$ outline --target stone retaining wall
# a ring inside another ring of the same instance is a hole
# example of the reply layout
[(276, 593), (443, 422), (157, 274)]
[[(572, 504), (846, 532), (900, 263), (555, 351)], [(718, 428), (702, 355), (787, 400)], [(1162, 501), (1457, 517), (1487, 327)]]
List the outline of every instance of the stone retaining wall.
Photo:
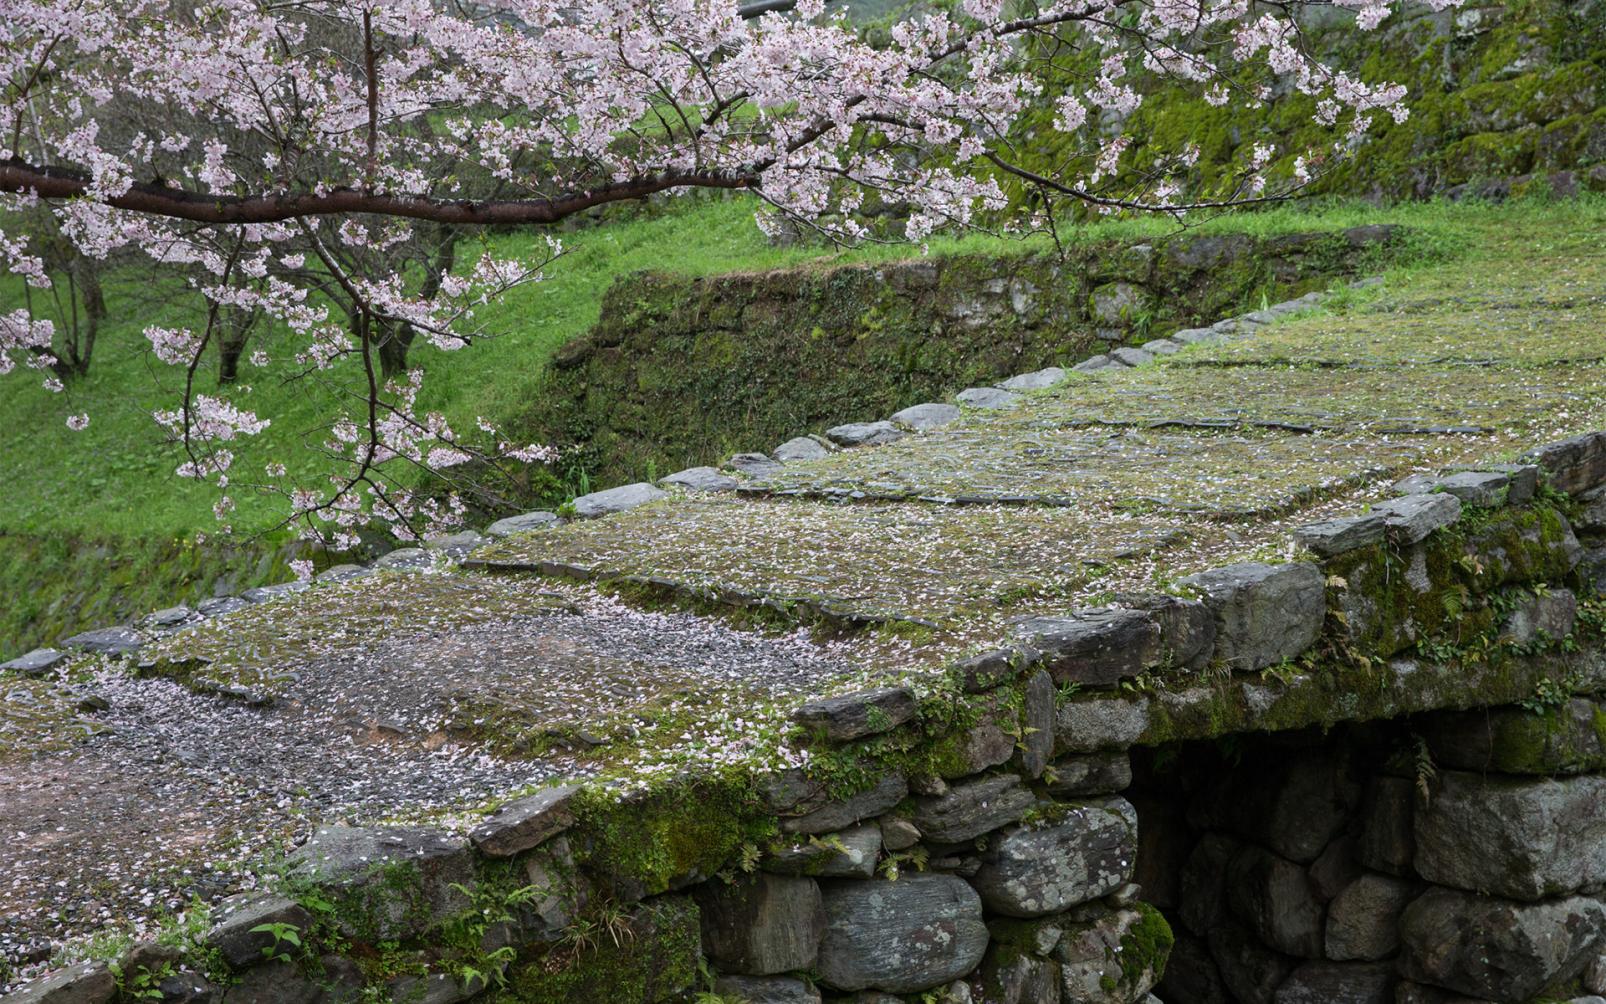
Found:
[(1370, 226), (1340, 232), (1254, 237), (1244, 234), (1186, 235), (1163, 241), (1069, 247), (1063, 260), (1055, 255), (974, 255), (692, 279), (652, 274), (622, 278), (607, 291), (598, 325), (558, 351), (529, 413), (512, 421), (511, 434), (557, 445), (580, 444), (591, 484), (615, 484), (720, 459), (763, 442), (780, 442), (804, 429), (877, 418), (973, 384), (987, 385), (1014, 373), (1076, 363), (1117, 346), (1136, 346), (1167, 331), (1220, 318), (1258, 300), (1301, 294), (1374, 265), (1386, 247), (1402, 238), (1396, 227)]

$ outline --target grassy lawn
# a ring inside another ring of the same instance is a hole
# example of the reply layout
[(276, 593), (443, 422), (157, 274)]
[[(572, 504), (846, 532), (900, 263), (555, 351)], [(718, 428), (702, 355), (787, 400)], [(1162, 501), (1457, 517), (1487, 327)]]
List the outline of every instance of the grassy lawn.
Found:
[[(194, 323), (198, 315), (193, 295), (145, 271), (126, 270), (106, 282), (111, 317), (102, 329), (91, 371), (62, 395), (49, 395), (27, 376), (10, 376), (0, 397), (0, 476), (8, 488), (0, 497), (0, 533), (120, 537), (173, 537), (214, 530), (211, 491), (173, 476), (179, 452), (164, 442), (149, 413), (174, 402), (178, 372), (155, 361), (141, 332), (146, 326)], [(814, 247), (772, 248), (753, 224), (753, 203), (736, 197), (728, 200), (687, 200), (680, 206), (562, 235), (568, 251), (540, 282), (515, 291), (483, 311), (481, 318), (495, 335), (454, 354), (417, 346), (411, 361), (427, 370), (425, 407), (441, 410), (462, 428), (480, 414), (494, 419), (513, 413), (528, 399), (551, 352), (595, 322), (603, 292), (618, 275), (646, 268), (696, 275), (767, 269), (811, 262), (864, 261), (917, 255), (921, 249), (907, 245), (879, 245), (844, 251)], [(1232, 215), (1193, 224), (1202, 231), (1289, 232), (1388, 221), (1407, 223), (1421, 231), (1425, 251), (1440, 251), (1495, 234), (1506, 209), (1431, 204), (1383, 210), (1357, 203)], [(299, 444), (320, 441), (327, 418), (327, 399), (284, 377), (292, 352), (282, 335), (268, 332), (252, 344), (269, 349), (280, 369), (244, 370), (239, 399), (274, 424), (265, 433), (240, 444), (236, 470), (255, 472), (270, 460), (291, 459), (313, 474), (315, 459)], [(1179, 230), (1170, 220), (1115, 220), (1065, 233), (1066, 240), (1160, 239)], [(931, 254), (1049, 248), (1043, 237), (1024, 242), (978, 236), (932, 243)], [(247, 533), (273, 524), (278, 501), (241, 494), (235, 529)], [(490, 236), (487, 247), (504, 256), (536, 247), (540, 233)], [(22, 286), (10, 278), (0, 284), (0, 311), (22, 303)], [(66, 414), (89, 411), (90, 430), (73, 434), (64, 425)], [(1529, 206), (1520, 212), (1567, 212)]]

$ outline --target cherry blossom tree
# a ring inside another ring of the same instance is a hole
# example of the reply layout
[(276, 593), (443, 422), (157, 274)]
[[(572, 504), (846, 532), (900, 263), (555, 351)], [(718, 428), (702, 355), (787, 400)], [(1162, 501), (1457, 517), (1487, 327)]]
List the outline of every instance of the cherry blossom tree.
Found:
[[(40, 289), (52, 280), (24, 225), (25, 214), (47, 210), (81, 255), (98, 260), (117, 251), (184, 268), (207, 307), (205, 325), (147, 331), (155, 356), (185, 376), (173, 407), (155, 417), (189, 452), (180, 473), (217, 483), (222, 520), (241, 486), (283, 493), (294, 522), (347, 544), (360, 524), (379, 521), (405, 537), (455, 518), (461, 504), (406, 489), (405, 468), (447, 469), (473, 458), (542, 460), (545, 447), (505, 443), (487, 421), (466, 432), (416, 408), (422, 372), (385, 366), (380, 347), (400, 330), (453, 350), (482, 335), (475, 309), (515, 285), (536, 280), (562, 250), (555, 240), (534, 261), (455, 255), (430, 278), (385, 251), (416, 241), (421, 227), (547, 226), (600, 206), (693, 189), (743, 190), (760, 200), (759, 226), (805, 226), (835, 240), (925, 239), (938, 230), (984, 226), (1044, 230), (1067, 200), (1101, 210), (1183, 212), (1287, 197), (1312, 182), (1319, 166), (1354, 153), (1376, 115), (1405, 116), (1404, 88), (1325, 65), (1307, 49), (1300, 27), (1304, 7), (1347, 9), (1359, 32), (1378, 27), (1400, 0), (959, 0), (918, 10), (872, 37), (820, 0), (304, 0), (0, 0), (0, 250), (9, 269)], [(330, 484), (287, 485), (281, 464), (249, 477), (234, 468), (232, 446), (272, 420), (196, 382), (203, 355), (244, 313), (289, 332), (300, 372), (348, 374), (350, 389), (319, 444), (339, 468)], [(1230, 190), (1199, 193), (1191, 179), (1196, 150), (1147, 150), (1136, 164), (1122, 126), (1144, 99), (1138, 80), (1164, 76), (1196, 89), (1213, 103), (1264, 104), (1285, 93), (1303, 96), (1329, 137), (1308, 152), (1251, 145)], [(53, 323), (22, 308), (0, 313), (0, 373), (33, 369), (51, 381)], [(1022, 119), (1050, 107), (1059, 160), (1045, 168)], [(1010, 214), (1009, 185), (1032, 190), (1032, 208)], [(1286, 176), (1272, 176), (1268, 164), (1297, 153)], [(869, 222), (892, 218), (901, 234)]]

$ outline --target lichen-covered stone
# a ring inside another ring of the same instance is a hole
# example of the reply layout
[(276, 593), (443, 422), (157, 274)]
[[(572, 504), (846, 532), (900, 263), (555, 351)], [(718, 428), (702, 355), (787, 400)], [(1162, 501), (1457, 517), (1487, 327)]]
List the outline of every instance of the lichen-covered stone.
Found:
[(317, 885), (337, 901), (340, 928), (346, 936), (380, 940), (416, 935), (469, 906), (469, 898), (462, 890), (474, 881), (472, 854), (467, 840), (429, 829), (396, 827), (359, 828), (336, 826), (318, 829), (310, 840), (290, 856), (294, 874)]
[(990, 910), (1012, 917), (1030, 918), (1053, 914), (1112, 892), (1131, 879), (1137, 854), (1137, 814), (1125, 800), (1116, 799), (1106, 804), (1093, 803), (1056, 806), (1044, 819), (1005, 830), (991, 840), (979, 870), (971, 881)]
[(1024, 953), (1010, 946), (994, 946), (988, 952), (976, 981), (980, 991), (980, 1000), (986, 1004), (1055, 1004), (1060, 1001), (1060, 973), (1057, 961)]
[(994, 387), (973, 387), (960, 392), (955, 398), (960, 404), (981, 409), (994, 410), (1012, 407), (1020, 401), (1020, 395)]
[(1159, 664), (1161, 656), (1159, 624), (1144, 612), (1117, 608), (1083, 610), (1066, 617), (1034, 617), (1016, 626), (1015, 631), (1026, 644), (1041, 654), (1041, 664), (1057, 682), (1073, 682), (1089, 686), (1108, 686)]
[(850, 423), (836, 426), (826, 430), (825, 435), (831, 441), (841, 446), (848, 447), (881, 445), (901, 439), (906, 433), (888, 420), (863, 423)]
[(1576, 620), (1577, 604), (1576, 598), (1570, 590), (1557, 589), (1525, 599), (1511, 610), (1501, 627), (1501, 637), (1512, 644), (1522, 646), (1559, 641), (1571, 634)]
[(575, 498), (572, 503), (575, 516), (584, 519), (591, 519), (626, 511), (666, 497), (668, 493), (648, 483), (640, 482), (591, 493)]
[(1002, 389), (1014, 392), (1044, 389), (1055, 385), (1064, 379), (1066, 371), (1059, 367), (1048, 367), (1043, 369), (1018, 375), (1001, 381), (998, 386)]
[(1400, 926), (1403, 948), (1398, 970), (1408, 979), (1447, 988), (1473, 997), (1512, 1002), (1527, 1001), (1544, 988), (1576, 978), (1598, 954), (1606, 928), (1606, 907), (1594, 899), (1579, 897), (1523, 903), (1434, 887), (1405, 909)]
[(700, 466), (685, 469), (669, 475), (661, 479), (660, 483), (698, 491), (732, 491), (740, 484), (736, 479), (720, 472), (716, 467)]
[(919, 798), (912, 819), (928, 840), (940, 843), (958, 843), (970, 840), (1019, 820), (1035, 800), (1031, 792), (1023, 787), (1019, 775), (1001, 774), (953, 785), (944, 795)]
[(1174, 937), (1161, 913), (1145, 903), (1132, 908), (1113, 910), (1089, 922), (1068, 926), (1052, 955), (1060, 966), (1063, 1000), (1093, 1004), (1139, 1004), (1164, 974)]
[(792, 715), (794, 721), (808, 731), (832, 742), (845, 742), (889, 731), (911, 720), (919, 710), (913, 692), (905, 687), (892, 687), (860, 692), (807, 702), (796, 709)]
[[(909, 792), (907, 780), (902, 774), (894, 772), (881, 775), (872, 786), (841, 799), (818, 801), (812, 798), (800, 804), (807, 809), (795, 815), (782, 815), (782, 829), (787, 832), (801, 834), (819, 834), (841, 829), (881, 814), (902, 800)], [(791, 803), (795, 808), (801, 803)]]
[(960, 417), (962, 411), (952, 404), (928, 402), (911, 406), (900, 410), (891, 415), (889, 420), (896, 425), (919, 431), (923, 431), (949, 424)]
[(1057, 797), (1063, 798), (1119, 792), (1127, 788), (1132, 782), (1131, 757), (1124, 750), (1064, 757), (1051, 763), (1051, 775), (1046, 782), (1048, 790)]
[(1470, 891), (1483, 891), (1522, 900), (1563, 895), (1606, 883), (1606, 777), (1588, 775), (1561, 779), (1535, 778), (1520, 779), (1441, 770), (1429, 802), (1415, 814), (1415, 870), (1430, 882)]
[(1021, 764), (1028, 777), (1037, 778), (1043, 774), (1054, 751), (1054, 737), (1056, 718), (1057, 691), (1049, 675), (1039, 670), (1027, 679), (1024, 689), (1024, 704), (1021, 722), (1023, 734), (1021, 740)]
[(1558, 490), (1577, 495), (1606, 482), (1606, 432), (1593, 432), (1542, 446), (1522, 458), (1537, 465), (1548, 482)]
[(560, 524), (561, 520), (555, 513), (548, 511), (533, 511), (497, 520), (485, 528), (485, 536), (495, 539), (505, 538), (514, 534), (553, 527)]
[(65, 663), (69, 658), (67, 654), (51, 648), (33, 649), (22, 656), (0, 664), (0, 671), (13, 671), (23, 675), (40, 676), (47, 674)]
[(727, 883), (717, 880), (700, 884), (694, 893), (699, 909), (704, 953), (723, 971), (756, 976), (765, 976), (812, 968), (824, 929), (825, 915), (820, 890), (814, 879), (757, 873)]
[(1116, 599), (1119, 604), (1146, 613), (1159, 627), (1161, 649), (1159, 667), (1168, 670), (1198, 670), (1206, 666), (1213, 652), (1216, 632), (1215, 619), (1208, 607), (1198, 601), (1168, 594), (1118, 593)]
[(313, 919), (310, 913), (293, 900), (272, 893), (248, 893), (232, 897), (221, 904), (213, 911), (214, 924), (204, 937), (204, 944), (217, 951), (229, 966), (239, 968), (265, 961), (276, 945), (276, 939), (270, 930), (254, 930), (265, 925), (289, 925), (299, 936), (311, 932)]
[(831, 881), (824, 886), (826, 928), (819, 952), (818, 970), (822, 983), (841, 991), (874, 989), (890, 993), (915, 993), (936, 987), (970, 973), (981, 961), (989, 939), (978, 895), (963, 879), (948, 875), (914, 874), (891, 881)]
[(492, 857), (507, 857), (532, 848), (573, 825), (574, 819), (572, 804), (580, 788), (574, 785), (560, 785), (505, 804), (494, 814), (470, 832), (470, 838), (480, 852)]
[(1371, 513), (1383, 516), (1387, 534), (1398, 544), (1412, 544), (1422, 541), (1435, 530), (1454, 523), (1460, 518), (1462, 505), (1457, 496), (1446, 494), (1414, 494), (1376, 504)]
[(1385, 517), (1382, 513), (1372, 512), (1356, 516), (1341, 517), (1309, 524), (1296, 528), (1293, 535), (1296, 542), (1319, 555), (1326, 557), (1343, 553), (1381, 541), (1385, 533)]
[(781, 444), (774, 450), (772, 455), (775, 461), (790, 462), (819, 459), (828, 456), (831, 452), (829, 448), (814, 438), (807, 436), (793, 437)]
[(780, 874), (820, 877), (849, 877), (868, 878), (873, 875), (882, 845), (882, 826), (870, 823), (792, 844), (783, 843), (772, 849), (760, 865), (766, 870)]
[(1324, 578), (1318, 566), (1303, 561), (1281, 564), (1240, 563), (1189, 576), (1180, 585), (1198, 590), (1216, 620), (1215, 660), (1237, 671), (1257, 671), (1297, 655), (1315, 643), (1325, 616)]
[(143, 637), (135, 630), (125, 627), (109, 627), (83, 632), (69, 637), (60, 643), (68, 648), (96, 654), (104, 654), (119, 657), (128, 657), (138, 652), (144, 643)]
[(4, 997), (6, 1004), (109, 1004), (117, 995), (116, 981), (105, 963), (97, 961), (85, 961), (67, 967), (45, 978), (34, 980)]

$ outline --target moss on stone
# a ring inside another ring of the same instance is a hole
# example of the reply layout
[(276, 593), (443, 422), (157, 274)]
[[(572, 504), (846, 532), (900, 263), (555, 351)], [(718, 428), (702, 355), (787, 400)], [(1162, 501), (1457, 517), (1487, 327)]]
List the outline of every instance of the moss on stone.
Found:
[(1152, 973), (1152, 981), (1157, 984), (1163, 976), (1176, 937), (1160, 910), (1147, 903), (1139, 902), (1132, 907), (1141, 914), (1141, 918), (1130, 926), (1121, 939), (1118, 959), (1125, 986), (1135, 987), (1147, 974)]
[(698, 909), (689, 896), (666, 896), (645, 902), (626, 918), (583, 940), (559, 945), (544, 956), (519, 967), (493, 999), (520, 1004), (653, 1004), (682, 998), (696, 982), (702, 960)]
[(773, 818), (762, 812), (744, 777), (705, 774), (664, 784), (619, 799), (606, 790), (587, 790), (577, 805), (576, 860), (595, 879), (628, 898), (661, 893), (694, 880), (709, 877), (736, 860), (744, 844), (757, 845), (775, 833)]

